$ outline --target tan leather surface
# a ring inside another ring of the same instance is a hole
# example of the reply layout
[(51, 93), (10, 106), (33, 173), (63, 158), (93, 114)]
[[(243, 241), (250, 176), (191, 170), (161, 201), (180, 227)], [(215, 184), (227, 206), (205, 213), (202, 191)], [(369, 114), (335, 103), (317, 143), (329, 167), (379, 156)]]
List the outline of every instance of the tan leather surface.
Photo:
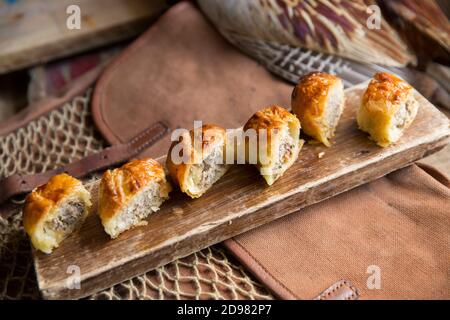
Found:
[[(273, 103), (289, 108), (292, 86), (273, 76), (260, 65), (228, 44), (206, 20), (194, 5), (188, 2), (181, 2), (172, 8), (114, 62), (101, 77), (97, 84), (93, 99), (93, 115), (97, 126), (106, 139), (112, 144), (125, 141), (156, 121), (163, 121), (171, 130), (179, 127), (189, 129), (193, 128), (193, 120), (199, 120), (228, 128), (240, 127), (257, 110)], [(145, 155), (156, 157), (167, 154), (171, 138), (167, 136), (146, 151)]]
[[(310, 299), (340, 279), (348, 279), (357, 289), (360, 299), (450, 299), (450, 180), (439, 173), (434, 179), (434, 171), (428, 167), (423, 170), (415, 164), (373, 182), (280, 219), (227, 241), (226, 245), (239, 259), (249, 269), (279, 297), (289, 299)], [(367, 285), (370, 276), (374, 275), (373, 266), (379, 267), (380, 283), (379, 289)], [(348, 298), (350, 291), (341, 288), (329, 294), (338, 298)]]

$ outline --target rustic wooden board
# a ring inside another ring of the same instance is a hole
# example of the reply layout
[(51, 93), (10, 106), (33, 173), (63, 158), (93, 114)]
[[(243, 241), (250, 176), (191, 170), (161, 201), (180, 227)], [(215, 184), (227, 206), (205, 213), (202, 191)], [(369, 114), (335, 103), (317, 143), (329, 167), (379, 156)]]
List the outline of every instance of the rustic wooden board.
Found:
[[(65, 56), (129, 38), (136, 35), (145, 29), (155, 17), (163, 12), (167, 5), (165, 0), (57, 0), (18, 0), (12, 1), (0, 0), (0, 74), (7, 72)], [(69, 30), (66, 26), (66, 20), (68, 16), (65, 9), (70, 5), (78, 5), (81, 10), (81, 30)]]
[[(184, 256), (271, 221), (302, 208), (378, 178), (436, 151), (446, 145), (450, 141), (449, 119), (417, 93), (421, 106), (416, 120), (397, 145), (385, 149), (378, 147), (356, 128), (355, 113), (364, 85), (347, 90), (347, 106), (338, 128), (335, 145), (330, 149), (319, 145), (305, 144), (299, 159), (287, 173), (271, 187), (267, 187), (253, 166), (235, 166), (202, 198), (193, 200), (175, 190), (171, 195), (171, 199), (164, 204), (159, 212), (150, 216), (146, 225), (124, 233), (117, 239), (111, 241), (103, 230), (98, 217), (93, 213), (79, 232), (66, 239), (50, 256), (34, 251), (36, 273), (40, 289), (45, 298), (54, 299), (83, 297)], [(67, 289), (66, 284), (68, 266), (77, 265), (81, 273), (81, 289)], [(95, 203), (98, 181), (92, 184)], [(319, 160), (318, 154), (323, 151), (325, 155)]]
[[(433, 166), (434, 167), (445, 174), (450, 177), (450, 144), (438, 152), (435, 153), (419, 161), (421, 163)], [(441, 108), (440, 110), (450, 119), (450, 110)]]

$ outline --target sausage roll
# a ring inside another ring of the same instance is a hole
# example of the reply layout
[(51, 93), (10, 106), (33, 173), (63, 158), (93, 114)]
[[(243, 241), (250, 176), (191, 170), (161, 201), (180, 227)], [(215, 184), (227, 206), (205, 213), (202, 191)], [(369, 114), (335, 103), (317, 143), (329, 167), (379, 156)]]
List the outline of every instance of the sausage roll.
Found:
[(370, 134), (370, 136), (379, 146), (386, 147), (399, 140), (402, 135), (404, 130), (410, 126), (416, 116), (418, 109), (418, 103), (414, 96), (414, 88), (401, 79), (391, 74), (385, 73), (377, 73), (369, 84), (363, 96), (361, 104), (357, 114), (357, 121), (360, 129)]
[(49, 254), (68, 236), (74, 231), (80, 227), (88, 214), (91, 205), (90, 194), (84, 187), (80, 181), (64, 173), (55, 176), (50, 179), (48, 183), (35, 189), (26, 199), (23, 214), (23, 219), (24, 229), (30, 237), (34, 247), (45, 253)]
[[(300, 133), (300, 123), (298, 118), (280, 106), (274, 105), (257, 112), (248, 120), (244, 127), (244, 131), (247, 139), (247, 161), (250, 163), (255, 163), (254, 159), (256, 158), (256, 165), (269, 186), (271, 185), (296, 161), (303, 142), (299, 139)], [(252, 145), (256, 141), (251, 138), (250, 129), (257, 138), (257, 149)]]
[[(167, 156), (166, 164), (172, 178), (179, 186), (181, 190), (192, 198), (197, 198), (204, 194), (209, 188), (225, 174), (229, 167), (225, 162), (226, 132), (223, 128), (213, 125), (205, 125), (200, 128), (190, 131), (189, 134), (172, 143)], [(183, 155), (179, 154), (181, 150)], [(197, 131), (198, 136), (195, 136)]]
[(155, 160), (149, 158), (141, 160), (132, 160), (121, 167), (113, 170), (107, 170), (103, 175), (100, 183), (99, 192), (99, 203), (98, 212), (105, 230), (112, 238), (115, 238), (121, 233), (135, 226), (146, 224), (142, 221), (149, 215), (158, 210), (163, 202), (168, 199), (171, 188), (170, 184), (167, 182), (163, 166)]
[(291, 102), (292, 111), (300, 120), (303, 132), (321, 142), (328, 147), (332, 145), (330, 140), (333, 136), (344, 108), (344, 95), (343, 84), (340, 78), (326, 73), (318, 72), (312, 72), (300, 78), (292, 93)]

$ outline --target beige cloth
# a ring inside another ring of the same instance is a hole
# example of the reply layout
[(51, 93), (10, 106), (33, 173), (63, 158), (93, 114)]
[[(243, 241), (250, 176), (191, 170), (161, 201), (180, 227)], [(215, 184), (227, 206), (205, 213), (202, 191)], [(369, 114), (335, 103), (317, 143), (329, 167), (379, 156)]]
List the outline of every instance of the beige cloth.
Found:
[[(340, 279), (347, 279), (358, 289), (360, 299), (450, 299), (450, 181), (430, 167), (422, 166), (428, 173), (414, 164), (375, 181), (246, 233), (226, 242), (227, 246), (234, 252), (241, 262), (281, 298), (311, 299)], [(367, 284), (372, 288), (378, 283), (372, 281), (379, 266), (380, 289), (370, 289)]]

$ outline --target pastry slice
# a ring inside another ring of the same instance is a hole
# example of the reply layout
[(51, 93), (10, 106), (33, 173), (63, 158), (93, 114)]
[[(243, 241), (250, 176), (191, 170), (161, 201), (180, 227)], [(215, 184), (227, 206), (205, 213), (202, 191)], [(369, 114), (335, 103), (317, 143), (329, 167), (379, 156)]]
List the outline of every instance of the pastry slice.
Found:
[(394, 75), (387, 73), (377, 73), (370, 82), (363, 96), (361, 104), (357, 114), (357, 119), (358, 125), (361, 130), (370, 134), (371, 139), (375, 141), (380, 147), (386, 147), (398, 141), (405, 130), (410, 126), (417, 114), (419, 105), (414, 96), (414, 91), (413, 87), (403, 80)]
[(300, 78), (292, 93), (291, 102), (292, 111), (299, 119), (301, 123), (303, 132), (321, 142), (329, 148), (331, 145), (331, 140), (334, 135), (335, 131), (344, 108), (344, 90), (342, 80), (334, 75), (320, 72), (312, 72)]
[(32, 243), (35, 248), (45, 253), (49, 254), (68, 236), (82, 225), (91, 207), (90, 194), (84, 187), (81, 181), (74, 178), (67, 174), (63, 173), (55, 176), (50, 179), (48, 183), (35, 189), (27, 196), (23, 213), (23, 219), (24, 229), (30, 237)]
[(188, 135), (183, 136), (177, 141), (173, 142), (169, 150), (166, 161), (167, 167), (174, 182), (178, 184), (181, 190), (192, 198), (197, 198), (201, 196), (217, 181), (226, 173), (230, 166), (225, 163), (226, 132), (223, 128), (213, 125), (203, 125), (202, 127), (190, 131)]
[[(244, 127), (244, 132), (246, 137), (247, 159), (248, 163), (256, 164), (261, 174), (264, 178), (268, 185), (272, 185), (277, 179), (281, 177), (288, 168), (294, 163), (297, 158), (302, 145), (303, 141), (299, 139), (300, 133), (300, 123), (296, 116), (295, 116), (282, 107), (274, 105), (257, 112), (248, 120)], [(256, 135), (256, 140), (251, 138)], [(257, 142), (255, 147), (255, 141)]]
[(154, 212), (158, 211), (162, 203), (169, 198), (169, 194), (171, 187), (166, 178), (163, 166), (155, 160), (149, 158), (140, 160), (132, 160), (121, 167), (113, 170), (108, 170), (103, 174), (99, 189), (99, 203), (98, 212), (105, 230), (114, 239), (121, 233), (133, 227), (145, 224), (144, 219)]

